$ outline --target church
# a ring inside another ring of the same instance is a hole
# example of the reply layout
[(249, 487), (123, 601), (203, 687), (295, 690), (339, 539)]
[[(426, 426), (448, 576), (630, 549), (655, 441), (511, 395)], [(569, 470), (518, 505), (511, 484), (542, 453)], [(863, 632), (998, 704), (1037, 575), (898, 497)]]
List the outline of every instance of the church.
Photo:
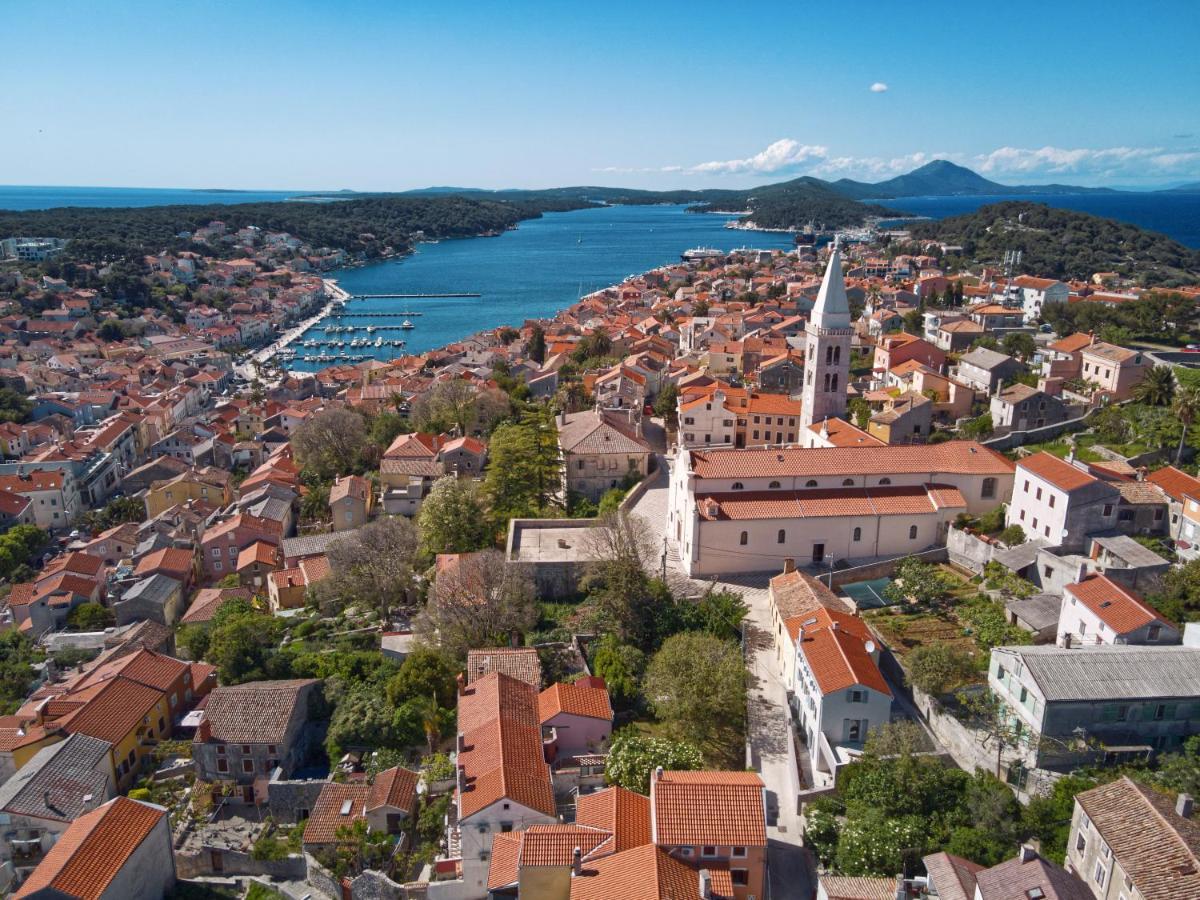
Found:
[(835, 244), (806, 333), (806, 354), (799, 435), (803, 446), (690, 448), (680, 443), (674, 457), (669, 488), (667, 532), (686, 572), (693, 577), (782, 571), (786, 562), (820, 571), (844, 562), (854, 565), (943, 546), (949, 526), (960, 513), (983, 514), (1011, 498), (1015, 466), (1002, 455), (971, 441), (952, 441), (934, 445), (886, 445), (845, 422), (851, 339), (850, 315), (841, 268), (840, 250)]

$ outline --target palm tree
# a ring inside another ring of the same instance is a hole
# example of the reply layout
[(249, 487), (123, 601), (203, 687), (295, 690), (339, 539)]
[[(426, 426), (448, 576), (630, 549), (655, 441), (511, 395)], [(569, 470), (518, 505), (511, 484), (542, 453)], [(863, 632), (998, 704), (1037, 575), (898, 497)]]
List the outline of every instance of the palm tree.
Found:
[(1176, 381), (1172, 369), (1167, 366), (1157, 366), (1150, 369), (1143, 380), (1134, 389), (1133, 396), (1137, 400), (1148, 405), (1158, 407), (1170, 404), (1176, 393)]
[(1182, 462), (1182, 454), (1186, 444), (1188, 429), (1193, 424), (1200, 409), (1200, 387), (1189, 385), (1181, 385), (1174, 393), (1172, 411), (1182, 424), (1183, 428), (1176, 456), (1176, 464)]
[(427, 743), (430, 756), (435, 753), (437, 742), (441, 735), (441, 711), (437, 703), (436, 696), (432, 694), (429, 698), (416, 698), (415, 702)]

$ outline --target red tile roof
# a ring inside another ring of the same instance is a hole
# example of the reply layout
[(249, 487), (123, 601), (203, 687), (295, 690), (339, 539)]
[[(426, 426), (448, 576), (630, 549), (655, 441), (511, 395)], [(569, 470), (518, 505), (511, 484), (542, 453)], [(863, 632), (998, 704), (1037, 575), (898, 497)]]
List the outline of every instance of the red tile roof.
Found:
[(614, 718), (608, 691), (603, 687), (588, 686), (577, 684), (556, 683), (542, 692), (538, 697), (539, 720), (542, 725), (561, 713), (610, 721)]
[(651, 844), (589, 862), (584, 865), (581, 875), (572, 878), (570, 882), (570, 900), (700, 900), (698, 871)]
[(615, 786), (594, 793), (582, 795), (578, 798), (576, 810), (576, 824), (605, 829), (613, 835), (613, 851), (618, 852), (651, 843), (650, 803), (649, 798), (621, 787)]
[(1158, 486), (1169, 496), (1178, 502), (1182, 502), (1185, 496), (1200, 499), (1200, 480), (1183, 472), (1172, 466), (1167, 466), (1150, 473), (1147, 477), (1147, 481)]
[(344, 827), (350, 827), (365, 816), (367, 798), (372, 790), (371, 786), (364, 783), (344, 783), (328, 782), (322, 788), (305, 826), (303, 840), (304, 845), (334, 843), (340, 840), (337, 832)]
[(942, 474), (1009, 474), (1015, 469), (1013, 463), (1000, 454), (972, 441), (951, 441), (936, 445), (884, 446), (844, 448), (722, 449), (691, 451), (692, 468), (698, 478), (791, 477), (799, 475), (884, 475), (921, 473)]
[(1018, 467), (1031, 473), (1063, 491), (1071, 492), (1098, 482), (1095, 477), (1050, 453), (1042, 451), (1018, 461)]
[(135, 575), (145, 575), (160, 572), (185, 576), (191, 572), (194, 558), (192, 551), (179, 548), (164, 548), (148, 554), (139, 561), (135, 569)]
[(416, 807), (418, 774), (406, 768), (397, 766), (378, 773), (373, 782), (366, 801), (366, 809), (370, 811), (385, 806), (396, 808), (406, 811), (411, 817)]
[[(118, 797), (73, 821), (14, 896), (16, 900), (45, 891), (54, 895), (90, 900), (99, 900), (117, 875), (166, 814), (164, 809), (122, 797)], [(170, 852), (169, 836), (164, 833), (164, 852)]]
[(912, 516), (932, 513), (944, 508), (958, 509), (966, 507), (966, 502), (958, 488), (945, 485), (914, 485), (910, 486), (885, 486), (866, 488), (838, 488), (789, 491), (742, 491), (697, 495), (696, 504), (701, 518), (709, 520), (737, 520), (811, 518), (853, 516)]
[(1069, 596), (1073, 596), (1090, 610), (1118, 635), (1123, 635), (1155, 622), (1167, 622), (1137, 595), (1102, 575), (1092, 575), (1077, 583), (1067, 585), (1064, 590)]
[(800, 649), (823, 694), (828, 694), (856, 686), (865, 686), (891, 697), (891, 692), (867, 646), (874, 639), (866, 625), (857, 617), (823, 607), (798, 623), (789, 619), (789, 632), (795, 627), (794, 637), (800, 638)]
[(763, 782), (755, 772), (678, 772), (672, 771), (651, 779), (653, 839), (656, 844), (669, 846), (714, 844), (766, 847), (766, 831)]

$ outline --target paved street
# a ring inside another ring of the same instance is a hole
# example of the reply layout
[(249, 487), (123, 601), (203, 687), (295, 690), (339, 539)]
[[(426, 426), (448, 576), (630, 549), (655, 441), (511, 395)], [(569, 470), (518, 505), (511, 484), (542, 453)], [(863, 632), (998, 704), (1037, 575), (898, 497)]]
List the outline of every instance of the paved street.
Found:
[[(747, 666), (752, 678), (748, 699), (748, 728), (751, 758), (747, 763), (761, 774), (767, 789), (770, 890), (770, 900), (810, 900), (815, 891), (815, 875), (807, 853), (800, 845), (800, 821), (795, 805), (796, 778), (787, 750), (789, 722), (785, 689), (776, 666), (772, 646), (766, 575), (758, 575), (717, 582), (687, 579), (679, 569), (678, 555), (672, 551), (667, 553), (668, 577), (688, 581), (698, 593), (712, 586), (740, 593), (750, 608), (746, 623)], [(631, 511), (649, 523), (659, 537), (656, 546), (661, 547), (666, 524), (668, 481), (665, 462), (659, 458), (662, 469), (646, 492), (633, 503)]]

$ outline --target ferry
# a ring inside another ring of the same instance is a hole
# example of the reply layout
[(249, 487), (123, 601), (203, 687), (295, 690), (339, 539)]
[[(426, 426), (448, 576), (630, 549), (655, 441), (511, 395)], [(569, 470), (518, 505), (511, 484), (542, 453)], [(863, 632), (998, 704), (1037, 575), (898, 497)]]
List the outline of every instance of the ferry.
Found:
[(699, 247), (684, 251), (681, 255), (682, 261), (687, 262), (698, 261), (709, 259), (723, 258), (725, 255), (724, 251), (716, 248), (706, 247)]

